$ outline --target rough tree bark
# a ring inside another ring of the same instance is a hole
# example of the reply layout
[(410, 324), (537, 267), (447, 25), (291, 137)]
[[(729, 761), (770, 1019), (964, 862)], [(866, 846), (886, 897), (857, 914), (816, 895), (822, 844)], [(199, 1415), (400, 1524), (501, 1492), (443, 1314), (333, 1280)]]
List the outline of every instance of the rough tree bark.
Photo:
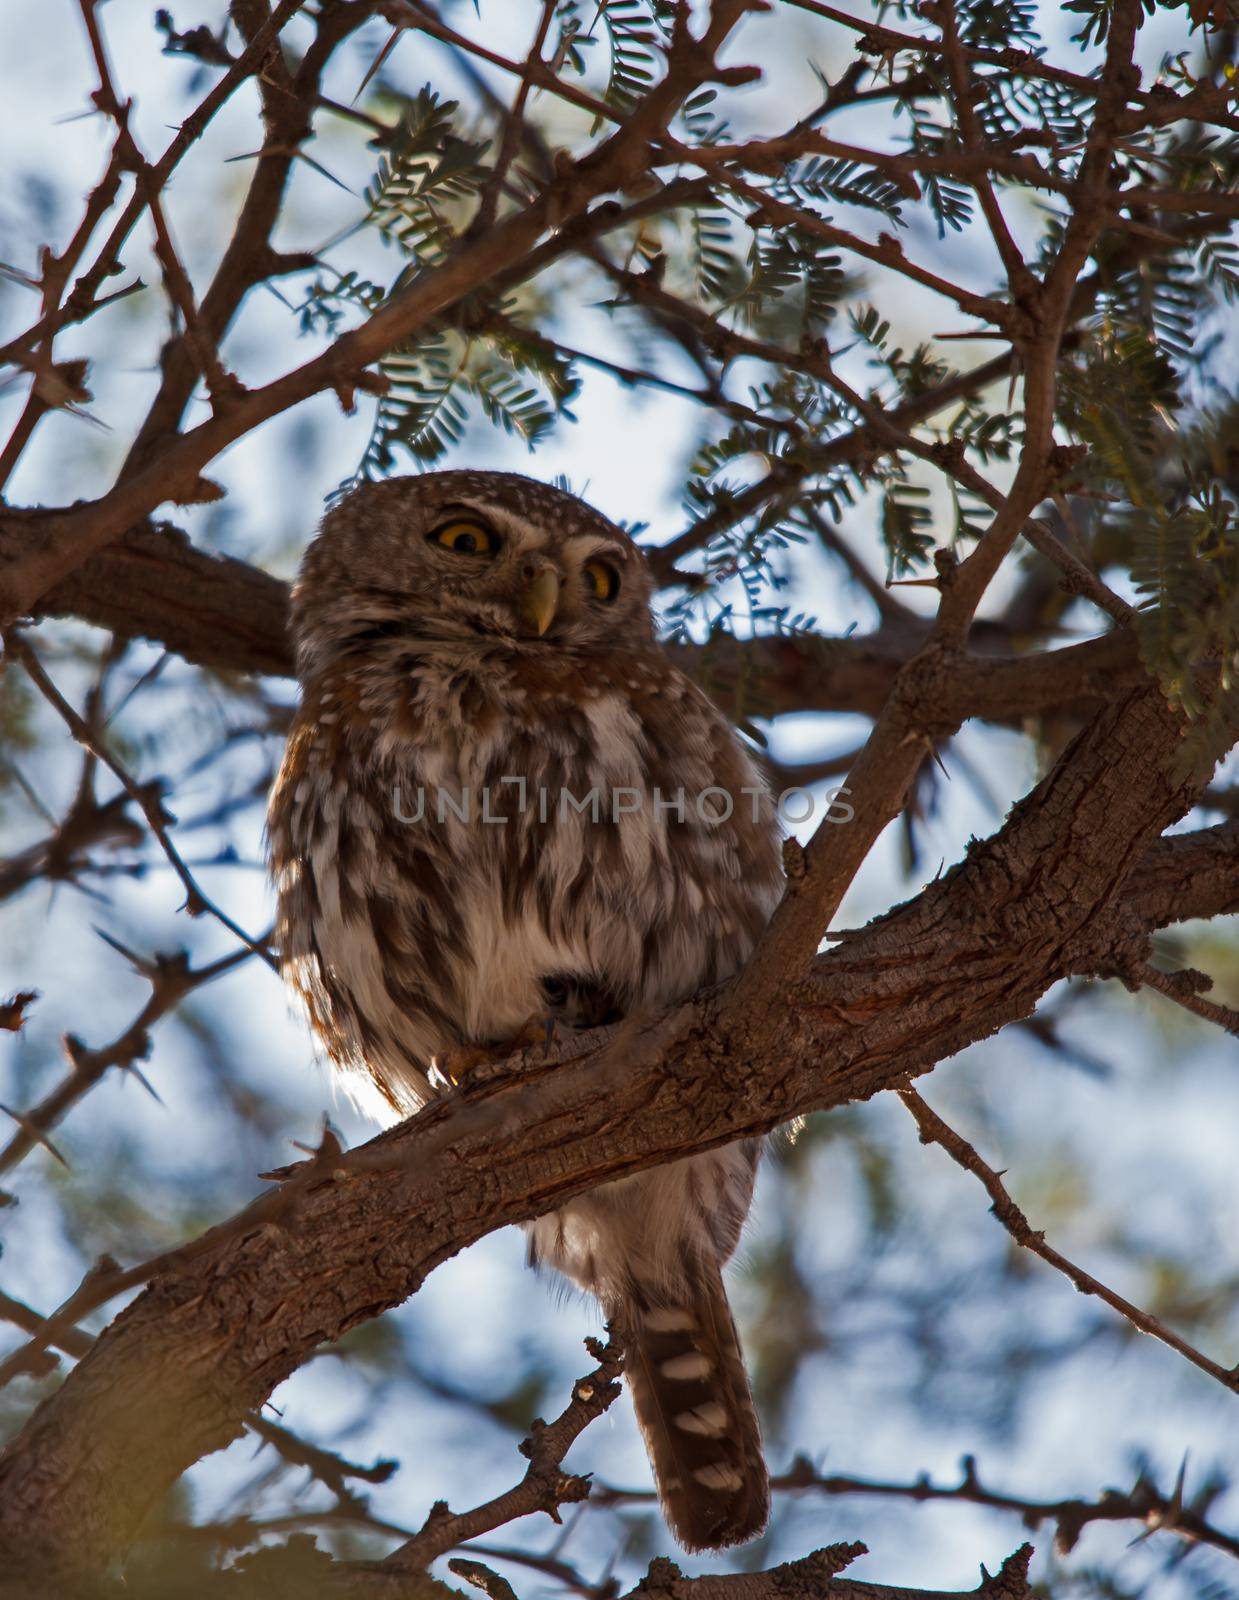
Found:
[[(294, 670), (286, 623), (288, 586), (270, 574), (237, 559), (196, 550), (171, 523), (141, 524), (87, 561), (43, 596), (36, 609), (37, 616), (77, 618), (122, 635), (153, 640), (189, 662), (226, 672), (287, 676)], [(837, 638), (758, 637), (750, 640), (723, 639), (707, 647), (682, 644), (667, 646), (686, 671), (700, 675), (708, 659), (710, 690), (726, 711), (737, 709), (734, 685), (741, 677), (758, 682), (771, 710), (848, 711), (875, 716), (884, 706), (899, 669), (923, 641), (929, 622), (916, 626), (888, 626), (868, 636)], [(1120, 628), (1094, 639), (1047, 653), (1005, 656), (1000, 640), (991, 640), (993, 654), (963, 656), (938, 692), (942, 721), (960, 723), (971, 718), (1014, 724), (1051, 711), (1070, 716), (1085, 715), (1116, 692), (1145, 680), (1133, 632)], [(0, 519), (0, 562), (25, 550), (24, 522), (37, 514), (7, 510)], [(988, 629), (981, 623), (970, 641), (974, 650), (986, 648)]]
[[(520, 1058), (325, 1168), (310, 1167), (192, 1248), (125, 1311), (0, 1456), (0, 1549), (11, 1561), (96, 1571), (131, 1540), (147, 1508), (193, 1461), (237, 1437), (244, 1416), (321, 1344), (410, 1295), (436, 1265), (495, 1227), (531, 1217), (599, 1182), (902, 1084), (959, 1049), (1030, 1013), (1049, 985), (1069, 974), (1120, 971), (1144, 952), (1145, 932), (1121, 910), (1120, 891), (1139, 859), (1199, 793), (1205, 773), (1181, 774), (1182, 721), (1146, 686), (1102, 709), (994, 838), (974, 845), (962, 863), (907, 904), (847, 938), (747, 1019), (728, 1012), (725, 990), (665, 1015), (562, 1045), (545, 1059)], [(793, 893), (813, 895), (812, 875), (792, 878)]]

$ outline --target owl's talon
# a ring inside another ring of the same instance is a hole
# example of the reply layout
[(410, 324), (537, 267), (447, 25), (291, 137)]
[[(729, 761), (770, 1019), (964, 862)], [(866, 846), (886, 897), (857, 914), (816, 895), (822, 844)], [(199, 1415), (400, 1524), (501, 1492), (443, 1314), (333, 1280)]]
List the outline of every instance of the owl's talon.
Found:
[(495, 1047), (462, 1045), (433, 1057), (432, 1066), (450, 1090), (459, 1089), (478, 1066), (490, 1060), (497, 1053)]
[(549, 1050), (558, 1035), (558, 1026), (556, 1018), (551, 1013), (535, 1013), (518, 1029), (506, 1046), (507, 1051), (511, 1052), (522, 1048), (541, 1047), (544, 1052)]
[(481, 1065), (531, 1047), (540, 1047), (547, 1052), (555, 1041), (559, 1031), (555, 1017), (536, 1013), (508, 1038), (481, 1045), (461, 1045), (431, 1057), (431, 1073), (441, 1079), (448, 1092), (466, 1084), (470, 1075)]

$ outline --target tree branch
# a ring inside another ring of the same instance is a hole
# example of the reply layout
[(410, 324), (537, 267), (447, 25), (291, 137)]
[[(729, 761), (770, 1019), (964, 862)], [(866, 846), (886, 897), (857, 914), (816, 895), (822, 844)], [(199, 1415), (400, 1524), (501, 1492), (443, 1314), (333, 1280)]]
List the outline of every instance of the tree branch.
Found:
[(589, 1480), (563, 1471), (562, 1459), (581, 1432), (608, 1409), (620, 1393), (619, 1377), (623, 1364), (621, 1347), (612, 1339), (605, 1345), (591, 1338), (586, 1346), (600, 1365), (574, 1385), (570, 1402), (561, 1415), (549, 1425), (537, 1419), (520, 1449), (531, 1463), (520, 1484), (467, 1513), (453, 1515), (442, 1501), (435, 1504), (423, 1529), (389, 1556), (387, 1565), (403, 1571), (422, 1571), (437, 1557), (460, 1544), (535, 1512), (544, 1512), (558, 1524), (560, 1507), (589, 1498)]
[[(634, 210), (614, 201), (590, 208), (599, 197), (634, 186), (645, 173), (650, 145), (689, 93), (705, 81), (749, 82), (758, 69), (716, 66), (714, 57), (739, 19), (761, 0), (716, 0), (699, 39), (682, 27), (668, 57), (667, 71), (613, 135), (576, 162), (569, 162), (533, 202), (496, 224), (484, 237), (464, 241), (442, 265), (418, 274), (412, 283), (313, 359), (260, 388), (236, 396), (226, 410), (168, 441), (149, 458), (131, 459), (132, 470), (98, 500), (56, 512), (39, 513), (24, 523), (22, 546), (0, 569), (0, 627), (30, 610), (44, 592), (164, 501), (195, 497), (203, 467), (227, 445), (298, 402), (324, 390), (349, 391), (367, 366), (483, 286), (494, 295), (528, 279), (550, 262), (579, 248), (583, 239), (622, 224)], [(208, 297), (201, 315), (209, 327)]]
[(797, 1115), (907, 1084), (909, 1077), (1033, 1009), (1044, 989), (1072, 971), (1096, 971), (1118, 938), (1112, 912), (1131, 865), (1190, 804), (1206, 776), (1182, 777), (1180, 726), (1156, 690), (1142, 690), (1104, 708), (1002, 830), (912, 902), (845, 940), (803, 975), (783, 969), (767, 1002), (741, 1016), (720, 990), (652, 1021), (635, 1020), (479, 1071), (468, 1087), (345, 1157), (326, 1153), (201, 1241), (127, 1308), (0, 1457), (0, 1550), (46, 1561), (94, 1564), (128, 1538), (150, 1500), (200, 1456), (227, 1443), (275, 1385), (323, 1343), (411, 1294), (435, 1265), (487, 1231), (541, 1213), (602, 1182), (770, 1128)]
[(915, 1089), (900, 1090), (901, 1098), (917, 1123), (922, 1142), (939, 1144), (956, 1163), (979, 1179), (992, 1200), (991, 1210), (1014, 1240), (1064, 1275), (1080, 1293), (1099, 1298), (1128, 1321), (1137, 1330), (1165, 1344), (1233, 1393), (1239, 1393), (1239, 1368), (1225, 1368), (1195, 1348), (1154, 1317), (1101, 1282), (1048, 1244), (1042, 1231), (1034, 1229), (1008, 1192), (999, 1173), (987, 1164), (973, 1146), (932, 1110)]
[[(288, 585), (237, 559), (200, 552), (172, 525), (158, 522), (135, 527), (48, 592), (36, 610), (40, 616), (72, 616), (125, 636), (150, 638), (191, 662), (226, 673), (292, 674), (293, 665), (287, 625)], [(743, 641), (720, 637), (706, 646), (671, 645), (671, 654), (686, 670), (706, 681), (719, 703), (734, 715), (746, 715), (759, 708), (743, 703), (743, 683), (750, 683), (772, 714), (792, 710), (880, 712), (899, 672), (928, 628), (919, 620), (867, 635), (830, 639), (788, 635)], [(962, 722), (974, 717), (1015, 725), (1042, 712), (1084, 713), (1116, 692), (1146, 679), (1133, 638), (1116, 634), (1050, 652), (1009, 657), (973, 654), (961, 656), (943, 690), (943, 720)], [(0, 554), (23, 545), (19, 514), (11, 514), (8, 530), (0, 523)], [(974, 641), (980, 648), (991, 635), (979, 628)]]

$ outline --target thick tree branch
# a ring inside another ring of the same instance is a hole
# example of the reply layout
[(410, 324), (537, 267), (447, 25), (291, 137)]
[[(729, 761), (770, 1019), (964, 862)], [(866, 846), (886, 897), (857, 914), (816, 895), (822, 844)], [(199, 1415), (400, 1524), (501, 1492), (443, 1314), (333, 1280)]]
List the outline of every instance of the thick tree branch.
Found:
[(655, 1561), (645, 1579), (622, 1600), (652, 1600), (662, 1594), (669, 1600), (813, 1600), (1033, 1600), (1027, 1579), (1032, 1547), (1026, 1544), (1012, 1554), (992, 1577), (984, 1572), (977, 1588), (950, 1593), (875, 1584), (838, 1575), (867, 1547), (858, 1544), (831, 1546), (766, 1572), (724, 1574), (685, 1579), (670, 1561)]
[(1125, 884), (1124, 910), (1148, 931), (1176, 921), (1239, 913), (1239, 819), (1231, 819), (1214, 827), (1161, 839), (1137, 864)]
[[(131, 530), (54, 587), (37, 607), (40, 616), (72, 616), (123, 635), (152, 639), (191, 662), (227, 673), (291, 674), (292, 658), (287, 629), (288, 585), (236, 559), (199, 552), (170, 524), (143, 525)], [(924, 635), (927, 625), (915, 623), (840, 640), (785, 636), (741, 642), (721, 637), (706, 647), (679, 644), (670, 648), (683, 667), (706, 682), (721, 705), (735, 716), (797, 710), (880, 712), (898, 673)], [(1050, 710), (1076, 715), (1145, 678), (1133, 639), (1118, 633), (1052, 652), (1004, 658), (999, 653), (961, 656), (943, 687), (942, 719), (958, 723), (973, 718), (1016, 724)], [(0, 524), (0, 561), (8, 541), (20, 548), (22, 515), (10, 514), (8, 529)], [(990, 633), (977, 629), (974, 647), (984, 648)], [(752, 685), (757, 703), (745, 703), (744, 685)]]
[(1110, 960), (1119, 932), (1112, 912), (1131, 866), (1189, 805), (1205, 779), (1180, 777), (1181, 727), (1156, 690), (1134, 691), (1103, 709), (1001, 831), (907, 905), (843, 941), (803, 976), (779, 973), (777, 997), (745, 1016), (711, 994), (653, 1021), (632, 1020), (606, 1036), (582, 1035), (534, 1060), (509, 1061), (351, 1155), (320, 1159), (207, 1238), (127, 1309), (0, 1457), (0, 1550), (32, 1559), (94, 1563), (127, 1540), (144, 1510), (192, 1461), (229, 1441), (275, 1385), (325, 1341), (407, 1297), (439, 1262), (495, 1227), (532, 1216), (608, 1179), (770, 1128), (794, 1116), (899, 1086), (958, 1049), (1031, 1012), (1046, 987), (1073, 971), (1094, 971)]

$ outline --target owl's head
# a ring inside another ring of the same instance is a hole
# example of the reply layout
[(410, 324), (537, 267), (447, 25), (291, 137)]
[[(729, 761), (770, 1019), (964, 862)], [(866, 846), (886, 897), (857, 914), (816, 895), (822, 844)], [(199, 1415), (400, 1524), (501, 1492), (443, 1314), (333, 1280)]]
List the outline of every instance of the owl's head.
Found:
[(481, 471), (443, 471), (360, 485), (327, 514), (303, 561), (293, 597), (293, 619), (302, 673), (345, 649), (395, 634), (443, 645), (508, 642), (521, 648), (585, 651), (651, 639), (651, 579), (642, 553), (627, 534), (572, 494), (518, 474)]

